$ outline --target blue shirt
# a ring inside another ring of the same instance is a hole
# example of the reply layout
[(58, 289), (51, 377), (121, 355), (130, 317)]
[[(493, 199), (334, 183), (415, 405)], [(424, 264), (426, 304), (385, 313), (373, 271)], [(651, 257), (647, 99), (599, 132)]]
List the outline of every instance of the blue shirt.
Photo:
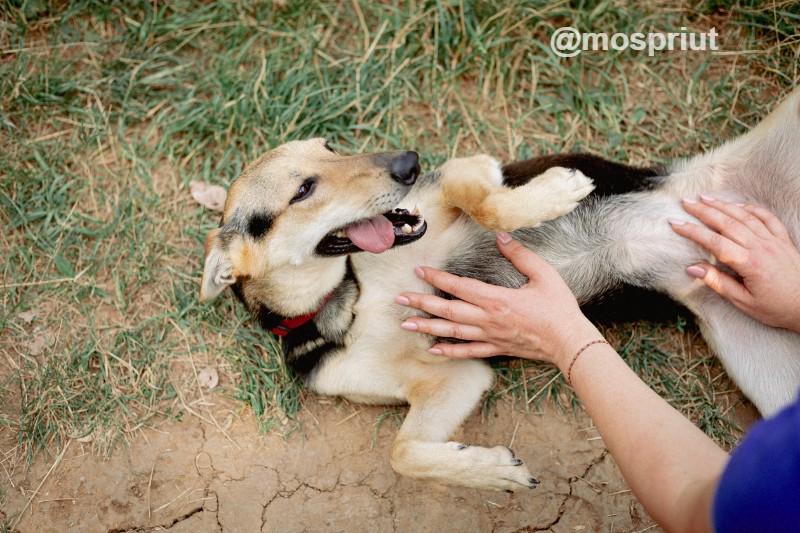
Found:
[(797, 400), (773, 417), (757, 423), (733, 452), (717, 487), (713, 507), (713, 522), (716, 533), (755, 533), (800, 532), (800, 395)]

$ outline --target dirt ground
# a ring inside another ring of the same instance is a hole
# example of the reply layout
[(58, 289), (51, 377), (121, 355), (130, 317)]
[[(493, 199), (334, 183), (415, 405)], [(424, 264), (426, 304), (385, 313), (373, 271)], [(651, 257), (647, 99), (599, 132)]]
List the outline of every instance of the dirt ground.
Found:
[[(276, 434), (260, 435), (249, 411), (234, 417), (223, 399), (208, 415), (228, 423), (216, 425), (193, 416), (152, 429), (144, 429), (131, 438), (130, 447), (118, 447), (108, 460), (91, 453), (87, 444), (72, 440), (59, 457), (39, 458), (26, 476), (23, 464), (10, 471), (4, 461), (6, 493), (0, 521), (14, 524), (21, 510), (25, 509), (15, 528), (21, 533), (70, 532), (143, 532), (156, 531), (193, 532), (421, 532), (476, 531), (487, 532), (611, 532), (660, 531), (633, 496), (587, 416), (548, 409), (544, 412), (524, 414), (502, 404), (486, 417), (475, 414), (454, 439), (473, 444), (510, 445), (541, 483), (536, 489), (508, 494), (447, 487), (400, 477), (390, 468), (389, 451), (397, 426), (391, 417), (375, 427), (384, 408), (353, 405), (338, 400), (310, 397), (300, 416), (303, 427), (286, 438)], [(10, 435), (4, 433), (2, 446), (7, 459)]]

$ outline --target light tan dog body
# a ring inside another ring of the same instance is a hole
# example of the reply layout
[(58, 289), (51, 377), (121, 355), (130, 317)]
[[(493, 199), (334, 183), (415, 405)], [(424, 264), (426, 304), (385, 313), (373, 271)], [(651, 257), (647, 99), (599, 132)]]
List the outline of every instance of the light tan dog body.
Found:
[[(305, 376), (307, 387), (323, 395), (341, 396), (357, 402), (387, 404), (409, 403), (411, 407), (393, 446), (391, 460), (396, 471), (412, 477), (489, 490), (511, 490), (535, 486), (535, 479), (507, 447), (472, 447), (446, 440), (472, 411), (493, 382), (493, 371), (480, 361), (452, 360), (427, 353), (433, 339), (403, 330), (398, 326), (411, 311), (392, 302), (395, 296), (405, 290), (431, 291), (412, 271), (418, 265), (444, 266), (451, 255), (476, 229), (476, 224), (464, 211), (499, 230), (515, 229), (516, 224), (533, 226), (572, 210), (592, 188), (591, 181), (581, 174), (561, 168), (552, 169), (511, 193), (503, 185), (500, 165), (487, 155), (451, 161), (413, 188), (387, 176), (387, 168), (408, 155), (339, 156), (326, 150), (322, 139), (285, 144), (252, 164), (231, 188), (221, 228), (209, 235), (202, 298), (210, 298), (226, 286), (238, 282), (242, 296), (252, 311), (257, 305), (288, 318), (322, 309), (314, 319), (319, 330), (335, 329), (340, 319), (328, 317), (327, 295), (334, 294), (338, 316), (351, 317), (339, 342), (325, 352), (324, 361)], [(425, 237), (378, 253), (365, 252), (328, 256), (314, 250), (332, 231), (397, 208), (424, 213)], [(334, 292), (351, 270), (357, 279), (357, 295)], [(262, 236), (247, 230), (258, 215), (269, 219), (269, 228)], [(297, 349), (305, 353), (326, 344), (322, 337), (305, 340)], [(293, 202), (291, 196), (312, 179), (313, 194)]]

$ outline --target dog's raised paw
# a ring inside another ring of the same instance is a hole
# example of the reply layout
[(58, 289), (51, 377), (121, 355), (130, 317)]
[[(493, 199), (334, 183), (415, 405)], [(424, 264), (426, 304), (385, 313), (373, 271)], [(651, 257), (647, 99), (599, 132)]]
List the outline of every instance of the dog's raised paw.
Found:
[(504, 194), (489, 198), (487, 202), (491, 203), (495, 217), (487, 221), (479, 221), (483, 226), (496, 231), (511, 231), (524, 227), (536, 227), (542, 223), (564, 215), (576, 208), (580, 200), (586, 197), (594, 188), (593, 182), (579, 170), (560, 167), (552, 167), (526, 184), (513, 189), (507, 189)]
[(593, 181), (580, 171), (574, 168), (552, 167), (535, 179), (541, 186), (545, 187), (547, 194), (546, 200), (554, 203), (553, 208), (557, 210), (556, 204), (562, 204), (562, 210), (570, 211), (574, 208), (574, 204), (587, 196), (594, 188)]

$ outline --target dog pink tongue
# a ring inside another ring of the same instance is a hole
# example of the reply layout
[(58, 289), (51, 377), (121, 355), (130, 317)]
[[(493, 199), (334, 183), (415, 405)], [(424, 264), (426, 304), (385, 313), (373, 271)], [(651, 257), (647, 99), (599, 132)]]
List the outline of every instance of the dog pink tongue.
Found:
[(347, 237), (357, 246), (363, 250), (376, 254), (382, 253), (393, 245), (395, 236), (392, 224), (386, 217), (380, 215), (349, 226), (345, 230)]

